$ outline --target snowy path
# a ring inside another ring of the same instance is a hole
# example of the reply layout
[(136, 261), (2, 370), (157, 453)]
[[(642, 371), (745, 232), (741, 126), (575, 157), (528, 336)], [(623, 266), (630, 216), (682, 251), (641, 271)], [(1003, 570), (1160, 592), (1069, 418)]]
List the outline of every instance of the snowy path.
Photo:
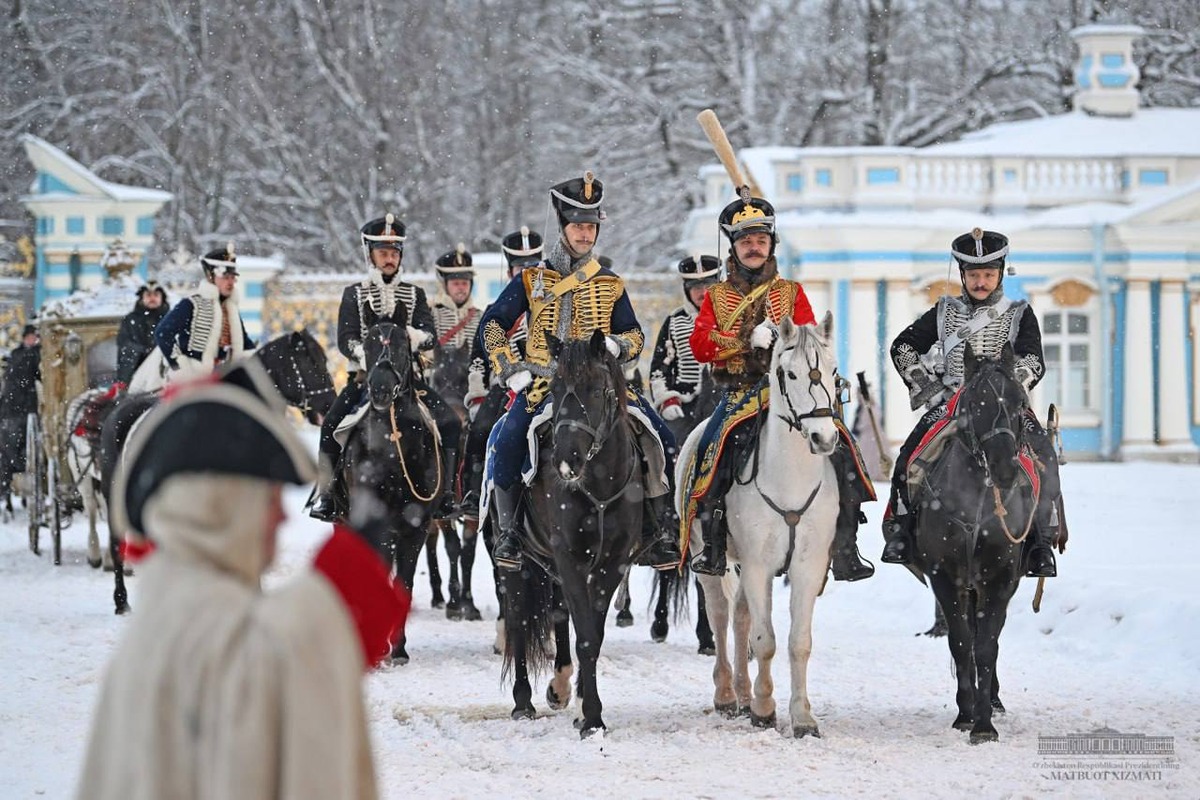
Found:
[[(1023, 583), (1002, 640), (1000, 680), (1008, 714), (998, 719), (999, 744), (972, 747), (953, 729), (953, 680), (946, 642), (912, 635), (932, 621), (932, 597), (901, 568), (884, 566), (869, 582), (830, 585), (817, 607), (809, 689), (824, 738), (798, 741), (711, 714), (711, 658), (697, 656), (690, 625), (675, 629), (665, 645), (649, 642), (645, 604), (651, 575), (639, 569), (634, 590), (635, 628), (619, 629), (610, 621), (599, 674), (609, 734), (580, 743), (569, 711), (517, 724), (507, 719), (512, 697), (499, 681), (499, 658), (491, 654), (496, 600), (484, 570), (474, 584), (485, 622), (451, 622), (429, 607), (429, 586), (422, 567), (409, 629), (412, 664), (369, 676), (367, 697), (384, 797), (513, 797), (555, 792), (636, 797), (846, 797), (948, 797), (1200, 797), (1200, 704), (1193, 687), (1200, 670), (1200, 595), (1193, 589), (1200, 553), (1192, 507), (1200, 476), (1195, 466), (1072, 464), (1063, 471), (1073, 540), (1038, 616), (1030, 611), (1033, 581)], [(69, 797), (74, 787), (98, 681), (124, 621), (111, 613), (111, 577), (91, 571), (84, 562), (84, 533), (79, 524), (66, 533), (63, 567), (29, 554), (21, 516), (0, 528), (0, 675), (0, 798)], [(1154, 780), (1054, 778), (1038, 753), (1038, 736), (1089, 732), (1103, 725), (1123, 732), (1174, 736), (1176, 761)], [(284, 556), (271, 582), (298, 570), (324, 534), (321, 526), (298, 515), (304, 492), (288, 495), (294, 518), (281, 538)], [(786, 730), (787, 665), (778, 657), (774, 669), (781, 730)], [(880, 552), (876, 507), (862, 535), (864, 553)], [(785, 636), (785, 587), (776, 584), (776, 630)], [(139, 600), (136, 575), (130, 585), (135, 611)], [(541, 710), (544, 683), (534, 689)]]

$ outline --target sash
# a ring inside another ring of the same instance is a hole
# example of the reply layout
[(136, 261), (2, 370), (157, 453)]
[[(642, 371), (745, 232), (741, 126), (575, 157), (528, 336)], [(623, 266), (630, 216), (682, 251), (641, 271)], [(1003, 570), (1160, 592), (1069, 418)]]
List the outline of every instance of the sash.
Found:
[(583, 284), (592, 279), (602, 268), (598, 261), (592, 258), (584, 265), (569, 275), (560, 280), (547, 290), (548, 299), (542, 300), (531, 300), (531, 319), (536, 320), (544, 309), (566, 294), (578, 288)]
[[(775, 281), (771, 280), (760, 285), (744, 296), (732, 312), (731, 322), (736, 322), (749, 306), (770, 289), (771, 285)], [(740, 346), (724, 349), (716, 354), (717, 360), (724, 360), (742, 352), (742, 348)]]
[(438, 345), (443, 346), (454, 339), (474, 318), (479, 309), (473, 306), (469, 308), (467, 315), (438, 339)]
[(1009, 308), (1014, 302), (1008, 298), (1001, 298), (997, 303), (987, 309), (984, 313), (974, 316), (956, 330), (947, 336), (943, 344), (943, 354), (948, 357), (951, 352), (965, 341), (991, 323), (999, 319)]

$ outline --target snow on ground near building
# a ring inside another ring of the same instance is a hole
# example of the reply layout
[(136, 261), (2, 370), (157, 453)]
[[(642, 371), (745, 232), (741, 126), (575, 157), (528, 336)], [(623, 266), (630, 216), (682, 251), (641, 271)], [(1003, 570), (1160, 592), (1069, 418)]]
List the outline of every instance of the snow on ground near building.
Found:
[[(430, 589), (422, 567), (409, 631), (411, 664), (370, 675), (366, 684), (381, 792), (387, 798), (621, 794), (627, 797), (912, 797), (1098, 797), (1200, 797), (1200, 701), (1192, 690), (1200, 669), (1200, 599), (1193, 587), (1200, 553), (1193, 513), (1200, 467), (1142, 464), (1070, 464), (1063, 470), (1072, 538), (1038, 616), (1030, 611), (1033, 581), (1022, 584), (1002, 640), (999, 678), (1008, 713), (997, 720), (1001, 742), (972, 748), (954, 729), (954, 681), (946, 642), (913, 635), (932, 621), (932, 596), (901, 568), (884, 565), (872, 580), (855, 584), (832, 583), (817, 604), (809, 689), (824, 738), (795, 740), (711, 713), (713, 659), (698, 655), (690, 627), (674, 628), (666, 644), (650, 643), (645, 609), (650, 573), (640, 568), (634, 580), (636, 627), (618, 630), (610, 619), (598, 676), (609, 734), (580, 742), (569, 711), (519, 723), (508, 720), (512, 700), (491, 650), (496, 603), (487, 569), (478, 571), (474, 585), (485, 622), (451, 622), (429, 607)], [(66, 797), (74, 790), (98, 684), (126, 620), (112, 615), (111, 576), (91, 571), (84, 561), (84, 532), (79, 523), (66, 533), (63, 567), (29, 553), (22, 512), (0, 529), (0, 675), (0, 798)], [(1038, 736), (1089, 732), (1105, 726), (1124, 733), (1174, 736), (1175, 761), (1166, 767), (1133, 759), (1142, 776), (1066, 778), (1061, 772), (1103, 769), (1102, 759), (1073, 758), (1055, 769), (1038, 755)], [(326, 531), (299, 513), (305, 491), (288, 494), (292, 517), (282, 537), (282, 561), (268, 582), (276, 583), (302, 568)], [(781, 731), (787, 731), (787, 663), (781, 656), (774, 667)], [(879, 554), (878, 503), (861, 538), (867, 555)], [(786, 588), (776, 582), (776, 633), (786, 638)], [(544, 683), (535, 687), (535, 702), (544, 711)], [(135, 613), (139, 602), (137, 576), (130, 580)]]

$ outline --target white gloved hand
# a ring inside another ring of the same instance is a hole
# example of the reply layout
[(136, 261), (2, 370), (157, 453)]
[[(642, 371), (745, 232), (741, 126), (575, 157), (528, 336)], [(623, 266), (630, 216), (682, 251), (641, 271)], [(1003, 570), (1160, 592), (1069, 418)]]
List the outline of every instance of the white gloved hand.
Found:
[(611, 355), (615, 358), (620, 358), (621, 352), (620, 342), (614, 336), (606, 336), (605, 343), (606, 348)]
[(1014, 376), (1028, 394), (1034, 382), (1034, 376), (1032, 370), (1026, 367), (1022, 366), (1015, 369)]
[(751, 334), (750, 342), (752, 347), (760, 349), (770, 349), (774, 342), (776, 334), (774, 325), (768, 321), (764, 321), (754, 328)]
[(413, 353), (433, 347), (433, 336), (428, 332), (409, 326), (407, 326), (407, 332), (410, 342), (410, 347)]
[(519, 370), (508, 377), (505, 382), (507, 387), (512, 391), (518, 393), (522, 391), (531, 384), (533, 379), (532, 374), (529, 370)]
[(663, 407), (661, 415), (664, 421), (673, 421), (683, 418), (684, 413), (680, 404), (676, 403), (672, 403)]
[(365, 359), (363, 344), (360, 342), (356, 342), (351, 347), (351, 355), (356, 365), (364, 365)]

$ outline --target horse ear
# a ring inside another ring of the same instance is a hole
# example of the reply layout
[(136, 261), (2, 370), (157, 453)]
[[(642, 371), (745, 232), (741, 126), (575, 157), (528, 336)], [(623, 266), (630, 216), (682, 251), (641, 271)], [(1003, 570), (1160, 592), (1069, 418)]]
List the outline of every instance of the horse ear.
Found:
[(605, 341), (606, 337), (602, 330), (596, 328), (593, 332), (589, 342), (589, 346), (593, 356), (597, 358), (602, 358), (606, 351)]
[(562, 349), (562, 342), (554, 335), (548, 332), (544, 335), (546, 335), (547, 346), (552, 358), (556, 359), (560, 356)]
[(822, 336), (828, 342), (832, 342), (834, 330), (834, 319), (831, 311), (827, 311), (819, 325)]
[(790, 317), (786, 316), (781, 319), (779, 326), (779, 336), (781, 340), (790, 340), (795, 337), (797, 328), (793, 321)]
[(978, 359), (970, 342), (964, 342), (964, 381), (968, 380), (972, 377), (976, 370), (978, 365)]
[(1015, 369), (1015, 364), (1016, 360), (1014, 348), (1011, 342), (1006, 342), (1003, 346), (1000, 353), (1000, 364), (1006, 374), (1012, 374)]

